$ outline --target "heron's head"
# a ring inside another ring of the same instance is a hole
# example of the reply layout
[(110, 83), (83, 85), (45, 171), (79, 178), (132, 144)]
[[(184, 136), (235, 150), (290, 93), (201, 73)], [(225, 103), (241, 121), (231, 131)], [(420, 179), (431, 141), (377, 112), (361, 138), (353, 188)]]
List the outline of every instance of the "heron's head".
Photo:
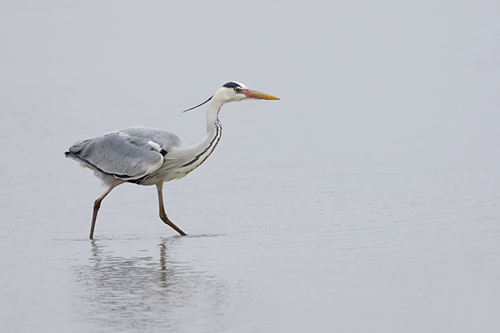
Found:
[(220, 99), (221, 97), (225, 103), (229, 102), (246, 100), (247, 99), (253, 99), (276, 100), (280, 99), (271, 95), (250, 89), (245, 85), (236, 81), (232, 81), (225, 84), (217, 91), (215, 95), (220, 95)]
[(194, 107), (188, 109), (183, 112), (189, 111), (198, 107), (210, 101), (218, 110), (224, 103), (246, 100), (256, 100), (260, 99), (267, 100), (280, 100), (276, 97), (265, 93), (249, 89), (246, 85), (235, 81), (232, 81), (225, 84), (212, 96), (204, 102)]

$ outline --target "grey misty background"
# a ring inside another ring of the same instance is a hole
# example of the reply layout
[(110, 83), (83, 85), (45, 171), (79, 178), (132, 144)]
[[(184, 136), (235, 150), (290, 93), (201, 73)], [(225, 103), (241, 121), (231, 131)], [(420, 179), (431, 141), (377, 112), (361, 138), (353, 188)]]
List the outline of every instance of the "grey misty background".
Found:
[[(492, 332), (499, 328), (499, 168), (500, 4), (496, 1), (245, 1), (48, 1), (4, 1), (0, 3), (0, 266), (0, 331), (5, 332), (70, 331), (227, 332), (328, 331), (351, 332)], [(97, 243), (87, 242), (92, 202), (104, 191), (92, 174), (62, 156), (71, 143), (127, 126), (146, 125), (173, 131), (187, 144), (201, 141), (206, 131), (204, 109), (180, 112), (203, 101), (229, 80), (238, 80), (250, 87), (280, 97), (280, 101), (225, 104), (220, 114), (223, 130), (222, 140), (210, 158), (187, 178), (165, 184), (165, 207), (172, 220), (194, 237), (175, 238), (158, 219), (154, 188), (123, 184), (103, 202), (96, 230)]]
[[(151, 125), (173, 130), (186, 140), (199, 140), (205, 127), (196, 114), (180, 115), (179, 111), (202, 101), (227, 80), (239, 80), (250, 86), (279, 95), (283, 101), (277, 104), (227, 106), (221, 116), (226, 134), (242, 131), (236, 123), (251, 122), (250, 133), (232, 138), (225, 143), (259, 147), (257, 157), (263, 165), (270, 158), (311, 160), (323, 155), (386, 156), (404, 156), (433, 163), (479, 166), (498, 162), (495, 152), (498, 97), (498, 26), (496, 2), (421, 2), (413, 4), (386, 2), (352, 2), (345, 4), (332, 2), (254, 2), (250, 4), (215, 2), (187, 2), (183, 4), (155, 2), (55, 2), (22, 2), (4, 2), (2, 13), (2, 92), (13, 105), (24, 103), (29, 108), (34, 99), (50, 108), (61, 107), (56, 120), (47, 115), (40, 130), (56, 135), (60, 124), (72, 129), (76, 139), (135, 124)], [(263, 135), (267, 128), (262, 122), (272, 123), (273, 135)], [(93, 131), (86, 130), (83, 121), (91, 121)]]

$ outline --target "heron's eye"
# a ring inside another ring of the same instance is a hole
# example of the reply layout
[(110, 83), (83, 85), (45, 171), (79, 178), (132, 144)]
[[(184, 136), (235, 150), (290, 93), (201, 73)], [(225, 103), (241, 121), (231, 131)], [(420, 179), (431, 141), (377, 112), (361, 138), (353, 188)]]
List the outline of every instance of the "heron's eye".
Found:
[(234, 90), (237, 94), (241, 89), (237, 87), (235, 87)]

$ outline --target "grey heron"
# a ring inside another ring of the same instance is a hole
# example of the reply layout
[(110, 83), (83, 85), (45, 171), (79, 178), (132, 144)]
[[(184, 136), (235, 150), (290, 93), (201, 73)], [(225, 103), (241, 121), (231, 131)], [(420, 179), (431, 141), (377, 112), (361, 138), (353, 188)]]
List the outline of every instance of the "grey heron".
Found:
[(90, 240), (93, 237), (97, 216), (102, 200), (117, 186), (127, 182), (145, 186), (156, 185), (158, 197), (160, 219), (175, 230), (181, 235), (187, 235), (167, 217), (164, 207), (162, 190), (164, 182), (176, 179), (182, 178), (202, 164), (213, 151), (220, 139), (222, 128), (218, 116), (220, 109), (225, 103), (250, 99), (279, 100), (274, 96), (250, 89), (242, 83), (232, 81), (225, 84), (213, 95), (206, 101), (183, 112), (189, 111), (208, 102), (206, 114), (207, 134), (201, 142), (193, 145), (185, 146), (175, 134), (164, 130), (147, 127), (129, 127), (89, 139), (77, 142), (65, 152), (65, 156), (77, 161), (84, 167), (90, 168), (108, 187), (104, 193), (94, 202), (90, 233)]

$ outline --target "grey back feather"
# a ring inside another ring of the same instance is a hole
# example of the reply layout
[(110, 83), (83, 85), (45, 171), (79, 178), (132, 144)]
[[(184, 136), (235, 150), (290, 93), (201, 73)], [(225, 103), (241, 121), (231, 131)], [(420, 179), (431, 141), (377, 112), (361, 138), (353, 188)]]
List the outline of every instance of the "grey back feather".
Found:
[(181, 143), (179, 138), (175, 135), (169, 132), (153, 128), (145, 127), (130, 127), (90, 139), (78, 142), (69, 148), (67, 156), (79, 160), (87, 165), (88, 167), (119, 179), (127, 180), (141, 178), (155, 171), (161, 167), (164, 159), (163, 155), (167, 154), (171, 148), (178, 147)]

